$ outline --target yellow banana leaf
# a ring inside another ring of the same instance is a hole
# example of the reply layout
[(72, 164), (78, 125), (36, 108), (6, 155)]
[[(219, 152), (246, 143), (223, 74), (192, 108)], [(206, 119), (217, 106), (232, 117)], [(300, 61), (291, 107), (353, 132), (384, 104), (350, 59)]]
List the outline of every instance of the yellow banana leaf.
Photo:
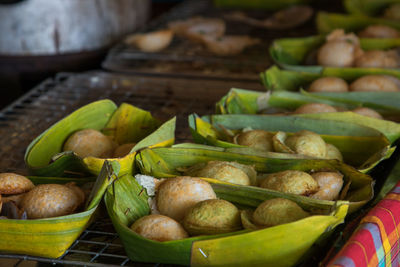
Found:
[[(341, 94), (335, 95), (330, 95), (308, 94), (289, 92), (279, 91), (268, 93), (234, 88), (216, 104), (217, 110), (220, 114), (255, 114), (262, 113), (265, 108), (279, 108), (291, 111), (304, 104), (316, 102), (325, 103), (350, 109), (359, 106), (365, 106), (373, 108), (379, 107), (379, 111), (384, 115), (389, 115), (400, 112), (400, 100), (398, 95), (390, 93), (385, 96), (384, 94), (357, 94), (351, 94), (347, 96)], [(391, 144), (400, 137), (400, 124), (386, 120), (381, 120), (364, 116), (351, 112), (336, 112), (334, 113), (308, 114), (296, 115), (305, 117), (329, 120), (343, 121), (357, 124), (376, 129), (381, 132), (387, 137)]]
[[(129, 258), (134, 261), (145, 262), (155, 262), (169, 264), (191, 265), (195, 266), (206, 265), (215, 266), (222, 265), (229, 266), (236, 265), (245, 266), (257, 264), (264, 266), (276, 266), (277, 262), (281, 262), (279, 266), (290, 266), (297, 262), (301, 257), (312, 245), (317, 238), (343, 221), (348, 209), (347, 202), (339, 202), (328, 215), (316, 215), (291, 223), (256, 231), (244, 230), (227, 234), (198, 236), (174, 241), (160, 242), (149, 240), (138, 235), (129, 229), (130, 225), (139, 218), (150, 213), (150, 208), (147, 201), (148, 197), (145, 189), (141, 187), (131, 175), (126, 175), (119, 178), (107, 191), (105, 197), (106, 206), (115, 228), (119, 235)], [(305, 237), (294, 240), (299, 231), (307, 230), (307, 236), (305, 232), (300, 234)], [(275, 246), (271, 253), (264, 253)], [(285, 244), (285, 249), (278, 249)], [(239, 190), (231, 188), (230, 192)]]
[(167, 146), (174, 143), (175, 117), (162, 125), (159, 121), (153, 118), (149, 112), (143, 110), (128, 104), (124, 103), (118, 108), (111, 100), (101, 100), (87, 105), (77, 110), (55, 124), (31, 142), (26, 151), (25, 156), (25, 161), (30, 171), (34, 174), (40, 176), (55, 176), (59, 177), (84, 176), (88, 174), (97, 175), (104, 163), (105, 159), (91, 157), (81, 158), (70, 151), (62, 152), (63, 145), (68, 136), (76, 131), (89, 128), (99, 130), (121, 144), (129, 142), (137, 142), (129, 154), (121, 158), (109, 159), (120, 162), (121, 168), (121, 173), (134, 173), (134, 158), (137, 150), (150, 146)]
[[(351, 201), (349, 211), (353, 212), (362, 206), (373, 197), (373, 182), (370, 176), (360, 172), (349, 166), (335, 160), (295, 159), (269, 158), (228, 151), (222, 148), (216, 148), (204, 146), (200, 147), (196, 145), (188, 144), (181, 144), (168, 148), (158, 148), (141, 150), (137, 157), (137, 163), (141, 171), (141, 173), (159, 178), (179, 176), (182, 175), (181, 169), (187, 167), (192, 166), (198, 163), (218, 160), (227, 161), (234, 161), (242, 164), (253, 165), (258, 173), (271, 173), (290, 169), (306, 171), (325, 169), (336, 170), (344, 174), (345, 184), (350, 183), (350, 188), (343, 200)], [(246, 206), (251, 206), (258, 205), (262, 199), (277, 197), (281, 197), (296, 201), (303, 207), (310, 209), (310, 205), (319, 209), (326, 210), (330, 210), (335, 202), (318, 200), (307, 197), (283, 193), (272, 190), (251, 186), (242, 186), (229, 184), (212, 179), (207, 179), (212, 185), (217, 195), (233, 202)], [(235, 187), (238, 190), (230, 190)]]
[[(227, 148), (235, 147), (239, 150), (243, 148), (242, 153), (254, 154), (254, 150), (233, 143), (223, 134), (228, 130), (234, 133), (242, 129), (249, 127), (253, 129), (261, 129), (273, 132), (282, 131), (290, 133), (296, 132), (302, 130), (308, 130), (320, 134), (323, 139), (328, 143), (335, 145), (341, 152), (346, 163), (356, 167), (362, 171), (367, 172), (381, 161), (389, 157), (395, 149), (390, 147), (390, 142), (382, 133), (372, 128), (345, 121), (327, 120), (302, 116), (279, 116), (257, 115), (215, 115), (199, 117), (195, 114), (189, 115), (189, 125), (193, 135), (194, 142)], [(293, 157), (292, 154), (279, 153), (273, 152), (258, 152), (257, 155), (274, 158), (288, 158)]]
[[(100, 201), (108, 185), (116, 178), (112, 173), (118, 173), (119, 167), (118, 163), (106, 163), (98, 177), (87, 203), (85, 211), (69, 215), (43, 219), (22, 220), (12, 219), (4, 219), (0, 220), (0, 251), (8, 253), (26, 254), (34, 256), (38, 256), (52, 258), (60, 257), (80, 235), (94, 218)], [(94, 179), (78, 178), (77, 179), (69, 178), (39, 177), (29, 177), (35, 184), (44, 183), (64, 183), (73, 181), (79, 184), (90, 181), (94, 181)]]

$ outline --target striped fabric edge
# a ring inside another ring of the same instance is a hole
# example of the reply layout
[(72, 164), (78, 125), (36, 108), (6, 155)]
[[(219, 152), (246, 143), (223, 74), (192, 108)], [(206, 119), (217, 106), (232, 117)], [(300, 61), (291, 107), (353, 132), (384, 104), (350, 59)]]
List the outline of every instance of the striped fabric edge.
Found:
[(384, 267), (389, 266), (400, 267), (400, 181), (382, 201), (381, 201), (361, 220), (360, 224), (350, 238), (334, 258), (330, 262), (327, 266), (332, 267), (354, 267), (375, 266)]

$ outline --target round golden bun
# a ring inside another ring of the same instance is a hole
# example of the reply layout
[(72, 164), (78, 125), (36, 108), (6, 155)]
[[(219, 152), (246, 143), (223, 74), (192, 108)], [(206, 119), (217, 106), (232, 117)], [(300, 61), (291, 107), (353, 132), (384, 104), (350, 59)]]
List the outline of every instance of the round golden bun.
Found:
[(32, 190), (26, 194), (21, 203), (21, 207), (25, 210), (29, 219), (34, 219), (54, 217), (66, 215), (73, 213), (80, 204), (79, 198), (75, 191), (67, 186), (63, 185), (55, 184), (42, 184), (37, 186)]
[(13, 173), (0, 173), (0, 194), (18, 194), (23, 193), (29, 191), (34, 188), (33, 184), (29, 179), (24, 176)]

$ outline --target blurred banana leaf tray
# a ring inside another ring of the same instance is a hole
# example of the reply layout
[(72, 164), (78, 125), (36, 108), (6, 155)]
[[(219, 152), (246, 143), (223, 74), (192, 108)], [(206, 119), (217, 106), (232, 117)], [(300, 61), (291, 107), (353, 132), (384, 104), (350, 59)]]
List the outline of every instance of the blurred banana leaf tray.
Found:
[[(285, 30), (273, 30), (251, 26), (241, 22), (226, 19), (227, 16), (238, 10), (233, 7), (216, 7), (211, 0), (188, 0), (183, 2), (164, 15), (150, 23), (144, 28), (139, 31), (145, 33), (165, 29), (169, 22), (186, 19), (198, 16), (224, 19), (226, 26), (226, 35), (245, 35), (262, 40), (259, 44), (248, 47), (240, 54), (228, 56), (219, 56), (208, 51), (200, 45), (175, 36), (168, 47), (158, 52), (142, 52), (134, 46), (126, 44), (123, 40), (115, 45), (109, 52), (102, 64), (103, 68), (111, 71), (127, 73), (142, 73), (195, 76), (218, 78), (252, 80), (259, 80), (258, 74), (270, 66), (273, 62), (268, 53), (268, 48), (274, 39), (286, 37), (298, 37), (316, 34), (313, 16), (304, 24), (294, 28)], [(337, 12), (343, 10), (340, 1), (324, 1), (314, 1), (312, 5), (315, 15), (318, 10)], [(248, 17), (258, 19), (265, 19), (271, 16), (275, 12), (260, 8), (239, 10)]]

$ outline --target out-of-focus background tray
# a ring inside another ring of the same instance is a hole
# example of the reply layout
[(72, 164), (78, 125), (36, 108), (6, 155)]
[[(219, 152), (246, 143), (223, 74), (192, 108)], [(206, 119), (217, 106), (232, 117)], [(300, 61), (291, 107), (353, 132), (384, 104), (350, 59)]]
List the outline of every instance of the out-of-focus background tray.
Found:
[[(241, 35), (247, 35), (261, 39), (263, 43), (246, 48), (241, 54), (230, 56), (216, 56), (200, 46), (179, 38), (175, 37), (169, 47), (157, 53), (146, 53), (126, 44), (122, 41), (112, 48), (102, 65), (106, 69), (111, 71), (131, 73), (143, 73), (212, 77), (224, 78), (233, 80), (238, 79), (259, 80), (259, 74), (273, 64), (269, 54), (269, 46), (275, 38), (308, 36), (316, 33), (314, 17), (305, 24), (290, 30), (271, 30), (255, 27), (225, 19), (226, 25), (226, 34)], [(214, 7), (211, 0), (187, 0), (170, 11), (163, 16), (149, 24), (142, 32), (147, 32), (167, 27), (168, 22), (197, 16), (221, 18), (235, 10)], [(322, 0), (313, 2), (314, 14), (319, 10), (333, 11), (338, 12), (343, 10), (342, 6), (340, 1), (332, 1)], [(274, 12), (263, 10), (244, 10), (248, 16), (261, 19), (269, 17)]]
[[(191, 141), (191, 135), (187, 125), (187, 116), (194, 112), (202, 115), (214, 112), (215, 104), (231, 87), (246, 88), (257, 90), (264, 90), (260, 83), (177, 78), (142, 76), (125, 76), (96, 71), (79, 74), (60, 74), (53, 79), (48, 79), (9, 106), (0, 112), (0, 144), (2, 148), (0, 152), (0, 172), (6, 172), (10, 171), (25, 174), (24, 155), (25, 149), (34, 138), (53, 124), (79, 107), (94, 101), (107, 98), (112, 100), (118, 105), (124, 102), (129, 103), (152, 112), (154, 116), (162, 120), (166, 120), (177, 115), (176, 142)], [(92, 224), (68, 250), (60, 259), (48, 259), (23, 255), (0, 254), (0, 267), (3, 263), (1, 260), (5, 258), (10, 260), (10, 266), (23, 263), (24, 267), (32, 260), (32, 267), (38, 261), (42, 267), (48, 264), (83, 266), (98, 266), (98, 264), (106, 264), (128, 266), (161, 266), (157, 264), (142, 264), (134, 263), (128, 259), (108, 216), (104, 213), (100, 219)]]

